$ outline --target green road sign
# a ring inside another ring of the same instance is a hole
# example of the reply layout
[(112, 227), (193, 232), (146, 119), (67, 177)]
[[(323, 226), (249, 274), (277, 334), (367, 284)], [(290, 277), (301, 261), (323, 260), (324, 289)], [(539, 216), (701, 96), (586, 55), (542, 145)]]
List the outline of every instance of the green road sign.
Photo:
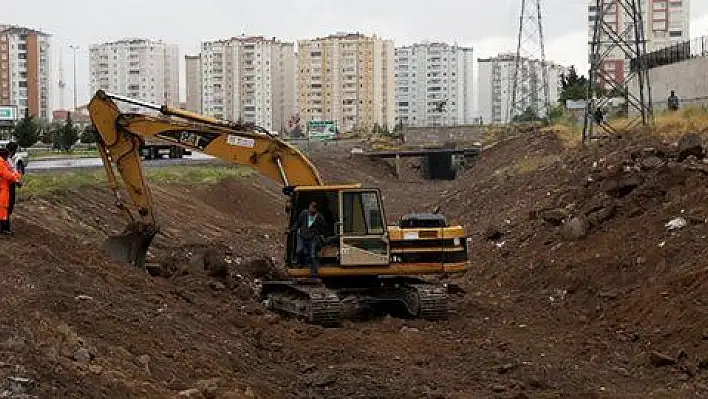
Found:
[(335, 121), (309, 121), (307, 125), (308, 137), (312, 140), (333, 140), (337, 138), (337, 125)]
[(16, 109), (15, 107), (5, 106), (0, 106), (0, 120), (5, 121), (15, 121), (16, 119)]

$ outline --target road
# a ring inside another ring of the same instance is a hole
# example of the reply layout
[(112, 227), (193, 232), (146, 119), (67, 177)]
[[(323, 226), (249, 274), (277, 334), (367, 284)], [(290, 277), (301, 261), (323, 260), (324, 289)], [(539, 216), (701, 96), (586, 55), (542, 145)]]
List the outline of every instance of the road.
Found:
[[(103, 166), (101, 158), (81, 158), (54, 160), (42, 160), (30, 161), (26, 168), (27, 172), (34, 172), (57, 171), (69, 169), (86, 169), (99, 168)], [(211, 156), (196, 152), (191, 153), (193, 154), (180, 159), (174, 159), (164, 158), (160, 160), (148, 160), (142, 162), (146, 167), (157, 167), (170, 165), (185, 164), (219, 163), (222, 162)]]

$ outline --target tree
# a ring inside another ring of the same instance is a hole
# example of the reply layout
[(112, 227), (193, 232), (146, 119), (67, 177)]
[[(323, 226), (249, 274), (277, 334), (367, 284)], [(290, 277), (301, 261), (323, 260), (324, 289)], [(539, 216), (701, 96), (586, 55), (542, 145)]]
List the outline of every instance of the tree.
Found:
[(548, 118), (552, 124), (553, 123), (559, 121), (564, 115), (564, 107), (561, 103), (557, 105), (552, 107), (551, 108), (549, 112)]
[(84, 144), (91, 144), (96, 143), (96, 135), (97, 133), (94, 128), (93, 125), (89, 124), (84, 127), (81, 132), (80, 138), (80, 142)]
[(516, 115), (512, 118), (512, 122), (518, 123), (523, 122), (530, 122), (541, 121), (541, 119), (536, 112), (532, 107), (527, 107), (521, 115)]
[(54, 147), (61, 150), (68, 152), (70, 151), (79, 139), (79, 133), (77, 128), (73, 124), (70, 114), (67, 117), (66, 122), (57, 129), (54, 133)]
[(14, 136), (18, 144), (22, 148), (28, 148), (35, 144), (39, 140), (40, 130), (40, 126), (38, 121), (36, 118), (29, 115), (29, 110), (27, 109), (23, 118), (16, 124), (14, 131)]
[(565, 105), (568, 100), (579, 100), (586, 99), (589, 86), (589, 80), (584, 76), (579, 76), (573, 66), (571, 66), (567, 74), (561, 74), (561, 85), (560, 102)]

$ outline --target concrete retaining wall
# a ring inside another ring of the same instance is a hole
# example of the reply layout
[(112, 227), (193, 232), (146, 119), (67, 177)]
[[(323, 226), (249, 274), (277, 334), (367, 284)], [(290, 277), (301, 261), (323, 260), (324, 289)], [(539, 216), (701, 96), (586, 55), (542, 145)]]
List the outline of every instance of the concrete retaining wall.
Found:
[(409, 127), (404, 129), (405, 144), (414, 146), (423, 145), (441, 145), (450, 142), (469, 142), (482, 141), (484, 136), (484, 128), (478, 125), (464, 125), (460, 126), (424, 127)]
[(289, 140), (288, 143), (297, 147), (306, 154), (326, 152), (349, 152), (354, 148), (363, 146), (362, 140), (344, 140), (322, 141), (314, 140), (310, 141), (306, 140)]
[[(708, 72), (708, 56), (684, 61), (651, 69), (649, 75), (651, 83), (652, 101), (655, 110), (662, 110), (667, 108), (667, 100), (670, 94), (671, 90), (675, 90), (676, 95), (679, 99), (681, 108), (693, 106), (708, 107), (708, 81), (706, 77)], [(635, 79), (630, 84), (630, 92), (638, 97), (638, 86)], [(630, 114), (637, 112), (630, 108)]]

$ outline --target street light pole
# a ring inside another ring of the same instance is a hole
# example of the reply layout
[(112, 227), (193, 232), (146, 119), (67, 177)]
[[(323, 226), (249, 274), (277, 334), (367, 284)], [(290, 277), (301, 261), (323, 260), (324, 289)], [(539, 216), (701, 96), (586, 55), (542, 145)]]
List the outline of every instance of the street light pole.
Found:
[(76, 52), (79, 48), (79, 46), (70, 45), (69, 47), (73, 50), (73, 94), (74, 100), (73, 107), (74, 113), (77, 109), (77, 94), (76, 61)]

